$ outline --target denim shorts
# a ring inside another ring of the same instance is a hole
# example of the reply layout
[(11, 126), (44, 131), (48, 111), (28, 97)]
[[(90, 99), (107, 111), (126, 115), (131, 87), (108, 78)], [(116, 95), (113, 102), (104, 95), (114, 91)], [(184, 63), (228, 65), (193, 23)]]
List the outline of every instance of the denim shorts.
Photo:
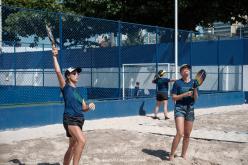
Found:
[(195, 119), (194, 110), (194, 106), (192, 105), (175, 105), (174, 114), (175, 118), (178, 117), (184, 117), (186, 121), (194, 121)]

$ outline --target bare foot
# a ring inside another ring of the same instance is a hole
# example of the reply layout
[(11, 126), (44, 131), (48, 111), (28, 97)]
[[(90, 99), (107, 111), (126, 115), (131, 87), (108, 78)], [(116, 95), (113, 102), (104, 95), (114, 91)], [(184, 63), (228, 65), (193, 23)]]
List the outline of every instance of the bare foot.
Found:
[(170, 119), (168, 115), (168, 113), (164, 113), (165, 119), (165, 120)]
[(174, 159), (174, 155), (170, 155), (169, 157), (169, 161), (173, 161)]
[(182, 154), (181, 156), (183, 159), (188, 160), (188, 157), (184, 155), (184, 157)]

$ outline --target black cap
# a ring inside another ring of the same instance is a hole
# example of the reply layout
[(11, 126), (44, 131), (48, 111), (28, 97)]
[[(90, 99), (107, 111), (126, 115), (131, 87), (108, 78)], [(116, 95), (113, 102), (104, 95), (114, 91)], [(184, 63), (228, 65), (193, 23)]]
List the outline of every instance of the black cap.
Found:
[(166, 73), (164, 70), (163, 70), (159, 70), (158, 74), (160, 78), (161, 77)]
[(180, 71), (181, 73), (182, 69), (187, 68), (190, 70), (191, 70), (191, 66), (187, 64), (184, 64), (180, 66)]

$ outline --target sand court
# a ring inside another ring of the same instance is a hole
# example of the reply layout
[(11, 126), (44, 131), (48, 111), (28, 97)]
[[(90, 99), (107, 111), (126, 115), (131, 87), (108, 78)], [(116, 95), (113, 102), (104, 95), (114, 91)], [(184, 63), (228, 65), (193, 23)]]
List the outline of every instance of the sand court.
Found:
[[(84, 127), (84, 132), (87, 137), (87, 143), (80, 163), (92, 165), (102, 164), (115, 165), (130, 164), (135, 165), (140, 164), (144, 165), (157, 164), (223, 164), (228, 164), (243, 165), (248, 164), (248, 104), (243, 105), (219, 107), (195, 110), (196, 116), (188, 152), (189, 156), (188, 161), (177, 156), (173, 162), (165, 160), (169, 153), (173, 137), (176, 133), (174, 121), (173, 112), (170, 112), (170, 120), (155, 120), (151, 118), (152, 114), (145, 116), (136, 116), (95, 120), (86, 120)], [(0, 132), (0, 164), (36, 165), (61, 165), (63, 161), (63, 157), (68, 145), (68, 139), (66, 138), (64, 129), (61, 124), (40, 127), (19, 129), (13, 130), (8, 130)], [(181, 142), (176, 153), (181, 155)], [(158, 115), (163, 119), (163, 113)]]

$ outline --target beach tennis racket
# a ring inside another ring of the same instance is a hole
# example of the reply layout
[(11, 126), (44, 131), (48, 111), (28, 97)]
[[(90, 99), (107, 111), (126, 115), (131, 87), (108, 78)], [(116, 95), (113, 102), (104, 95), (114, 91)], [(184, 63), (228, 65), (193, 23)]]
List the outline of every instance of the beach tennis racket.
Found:
[(204, 69), (200, 69), (202, 70), (198, 71), (195, 77), (194, 82), (193, 88), (196, 88), (202, 85), (205, 79), (207, 74), (205, 70)]
[(52, 47), (56, 47), (55, 42), (54, 36), (53, 36), (50, 25), (48, 22), (45, 26), (46, 26), (46, 29), (48, 37), (52, 45)]
[(155, 83), (156, 83), (159, 78), (159, 75), (157, 73), (154, 77), (152, 82)]
[(159, 75), (157, 74), (154, 76), (154, 80), (157, 80), (159, 77)]

